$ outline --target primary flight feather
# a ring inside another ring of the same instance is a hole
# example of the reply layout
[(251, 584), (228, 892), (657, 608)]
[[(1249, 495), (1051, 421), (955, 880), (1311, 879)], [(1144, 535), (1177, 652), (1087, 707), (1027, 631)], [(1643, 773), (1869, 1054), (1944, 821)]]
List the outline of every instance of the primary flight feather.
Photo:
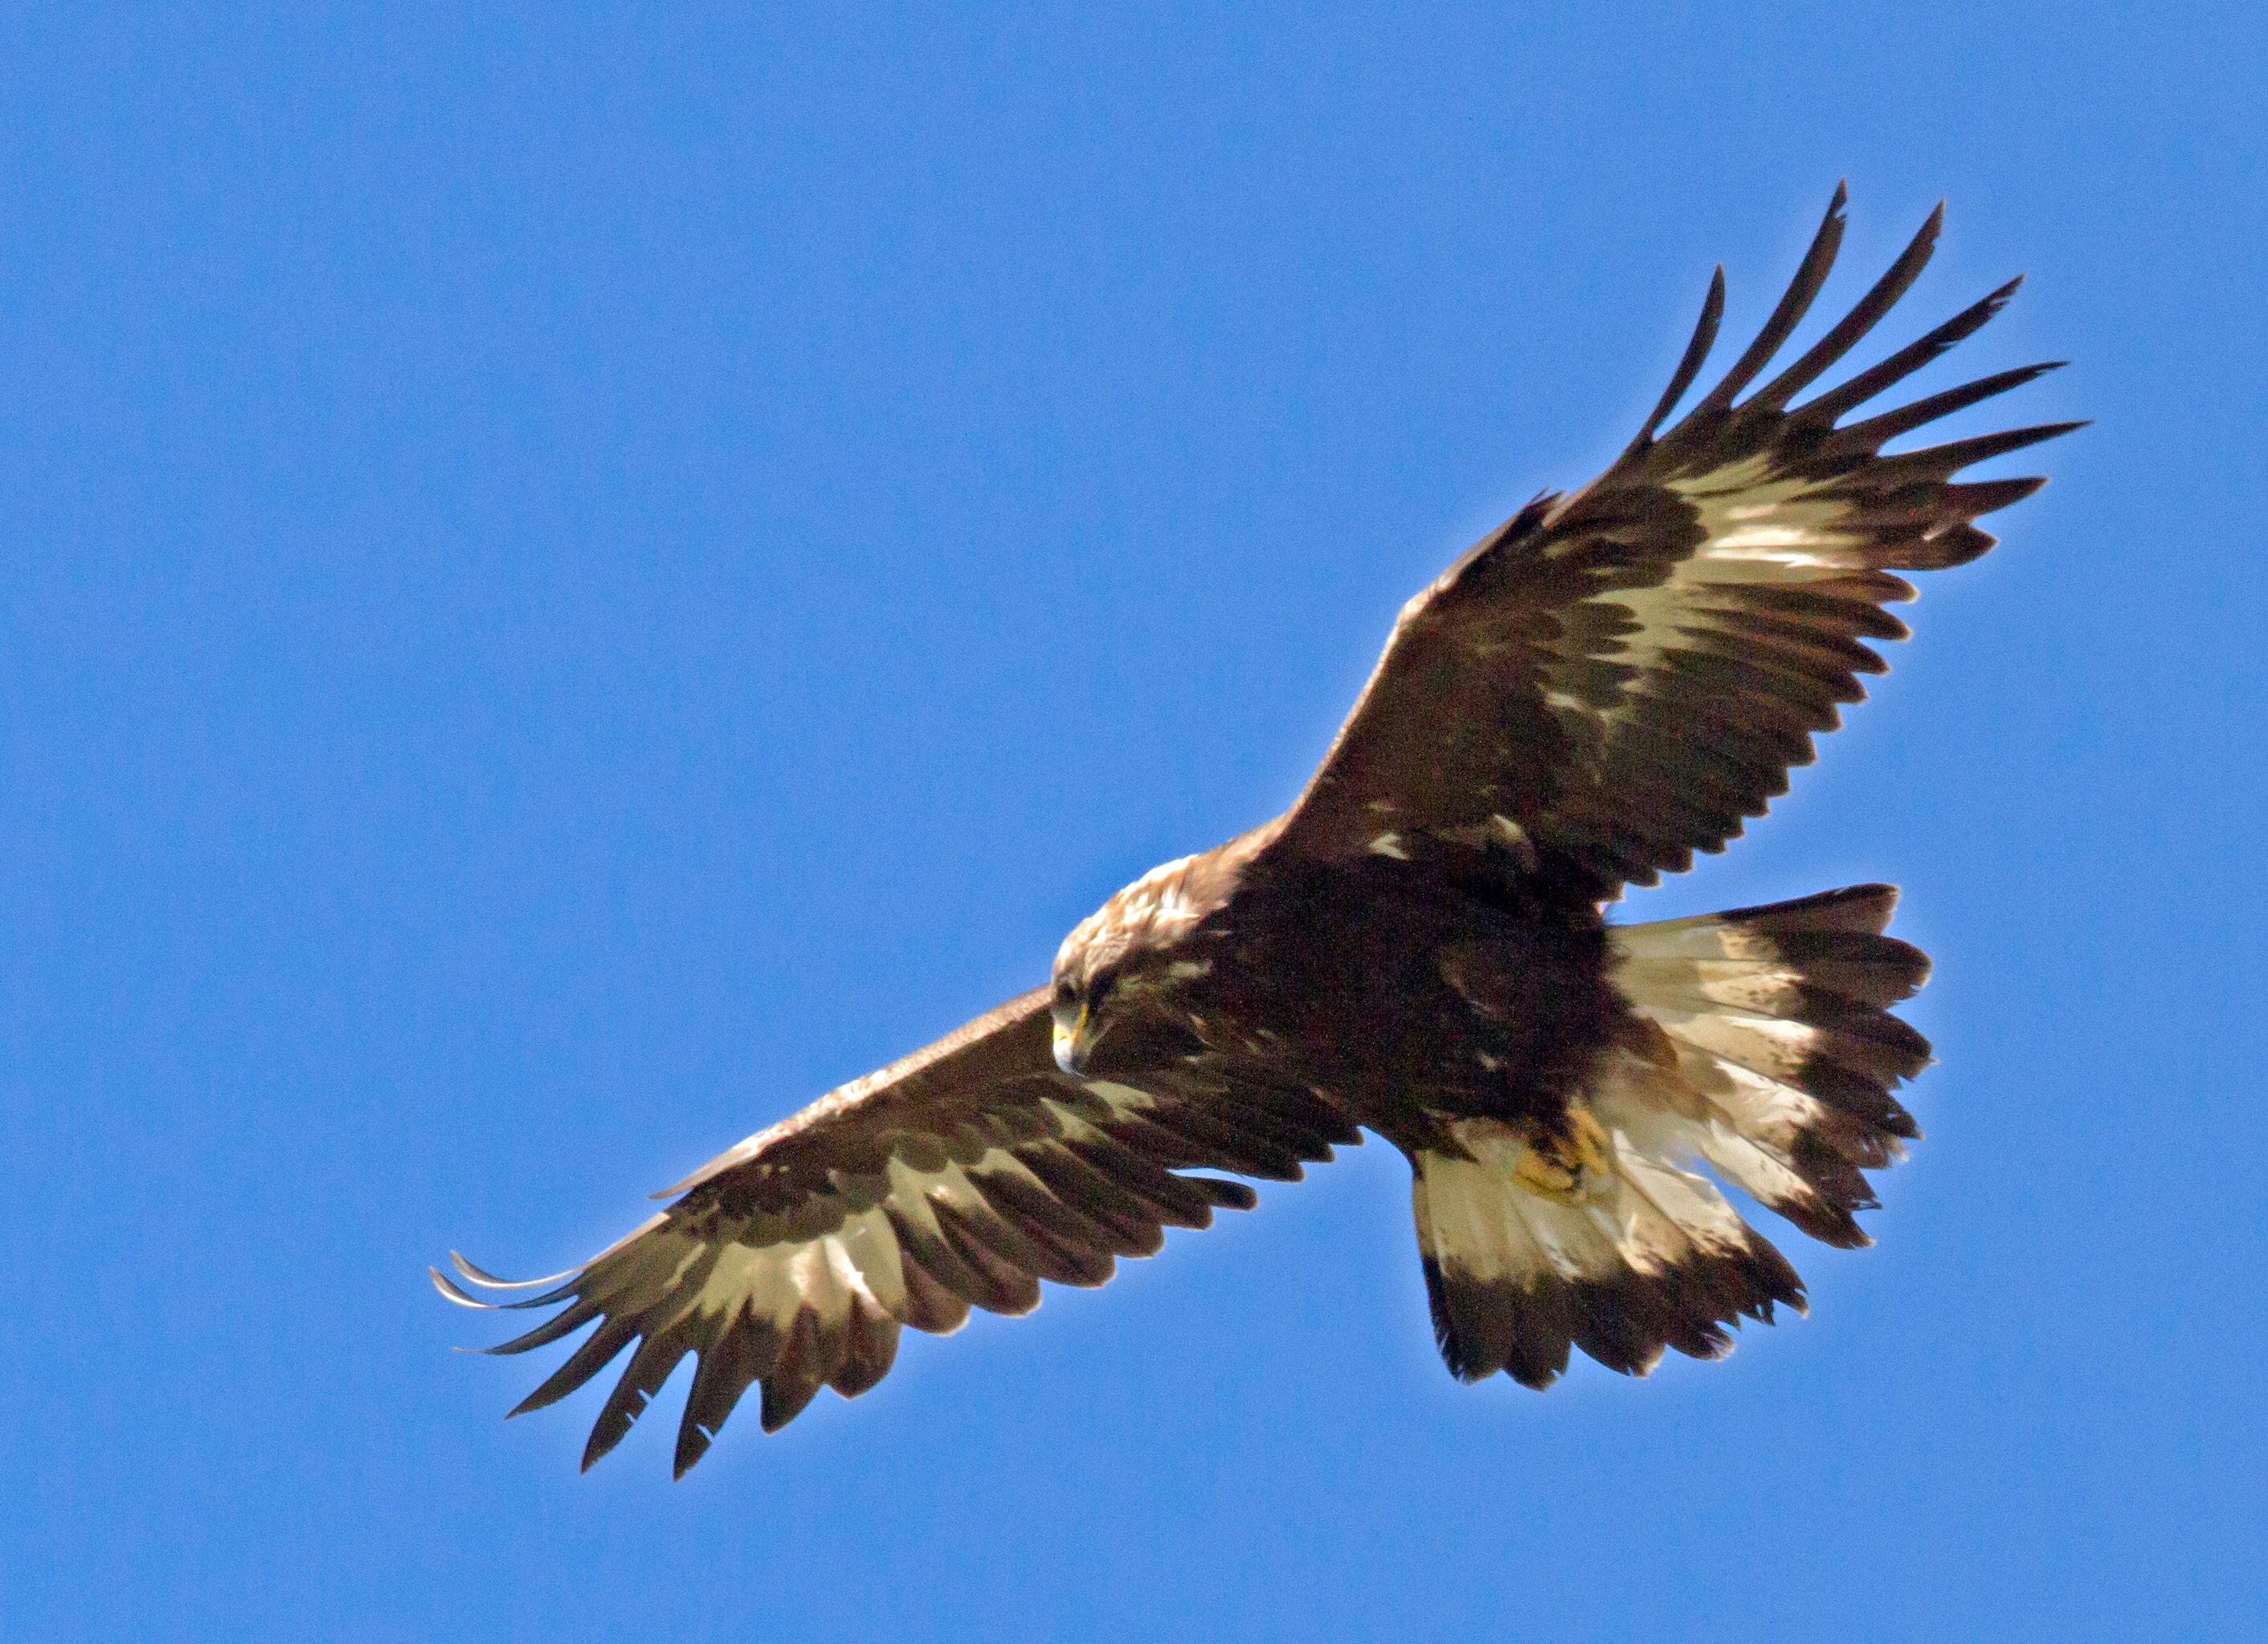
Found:
[(1013, 1315), (1037, 1305), (1042, 1279), (1086, 1286), (1254, 1192), (1206, 1171), (1288, 1181), (1370, 1128), (1410, 1159), (1418, 1239), (1439, 1345), (1454, 1374), (1548, 1386), (1577, 1347), (1616, 1370), (1644, 1374), (1667, 1350), (1721, 1357), (1736, 1322), (1804, 1302), (1794, 1270), (1727, 1201), (1721, 1179), (1830, 1244), (1866, 1244), (1853, 1213), (1874, 1205), (1867, 1178), (1918, 1133), (1892, 1090), (1927, 1062), (1928, 1044), (1889, 1009), (1923, 984), (1926, 958), (1884, 933), (1896, 892), (1871, 885), (1702, 918), (1609, 926), (1602, 905), (1723, 845), (1775, 797), (1904, 626), (1884, 608), (1914, 592), (1898, 573), (1965, 564), (1994, 542), (1973, 521), (2036, 490), (2039, 478), (1955, 482), (1961, 470), (2076, 427), (2043, 424), (1886, 455), (1886, 443), (2052, 369), (2029, 365), (1851, 419), (1998, 313), (2014, 281), (1833, 388), (1802, 397), (1892, 310), (1930, 259), (1942, 208), (1850, 313), (1793, 361), (1764, 378), (1826, 281), (1845, 228), (1840, 188), (1790, 288), (1729, 372), (1671, 424), (1712, 349), (1724, 304), (1720, 269), (1691, 342), (1652, 417), (1609, 469), (1577, 492), (1538, 498), (1405, 606), (1375, 672), (1307, 789), (1285, 815), (1214, 850), (1152, 869), (1074, 928), (1055, 958), (1053, 980), (737, 1145), (669, 1191), (669, 1207), (569, 1274), (515, 1286), (453, 1257), (469, 1290), (436, 1271), (441, 1293), (465, 1306), (559, 1309), (494, 1353), (521, 1353), (596, 1326), (513, 1413), (555, 1403), (636, 1345), (588, 1440), (585, 1467), (619, 1441), (683, 1358), (696, 1360), (674, 1454), (681, 1475), (754, 1385), (767, 1431), (791, 1420), (825, 1386), (856, 1396), (887, 1374), (902, 1326), (949, 1333), (976, 1307)]

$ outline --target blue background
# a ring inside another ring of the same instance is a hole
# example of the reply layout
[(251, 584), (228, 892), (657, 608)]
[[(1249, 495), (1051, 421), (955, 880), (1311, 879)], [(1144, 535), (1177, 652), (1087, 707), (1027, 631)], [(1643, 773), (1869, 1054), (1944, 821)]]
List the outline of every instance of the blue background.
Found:
[[(1059, 8), (526, 8), (397, 4), (378, 8), (18, 8), (0, 33), (0, 1130), (12, 1279), (0, 1373), (0, 1628), (14, 1638), (835, 1638), (2205, 1636), (2257, 1622), (2264, 1529), (2262, 680), (2267, 31), (2257, 7), (1450, 8), (1185, 8), (1140, 21)], [(453, 1355), (495, 1332), (433, 1297), (422, 1269), (453, 1244), (508, 1272), (564, 1266), (646, 1213), (641, 1198), (746, 1132), (1040, 978), (1062, 930), (1126, 877), (1270, 815), (1296, 792), (1406, 596), (1485, 525), (1609, 460), (1652, 404), (1720, 257), (1744, 341), (1845, 173), (1854, 189), (1845, 302), (1947, 195), (1947, 242), (1892, 341), (2029, 269), (2018, 306), (1919, 387), (2050, 357), (2078, 364), (1961, 427), (2082, 415), (2095, 428), (2001, 467), (2054, 473), (1986, 562), (1929, 583), (1895, 673), (1748, 841), (1629, 910), (1653, 918), (1890, 877), (1940, 978), (1911, 1010), (1944, 1058), (1911, 1094), (1929, 1140), (1884, 1183), (1875, 1251), (1832, 1253), (1779, 1229), (1813, 1287), (1814, 1315), (1634, 1384), (1582, 1365), (1550, 1395), (1452, 1383), (1430, 1343), (1400, 1159), (1377, 1142), (1092, 1292), (907, 1347), (885, 1385), (764, 1440), (747, 1411), (684, 1485), (666, 1478), (680, 1379), (615, 1458), (577, 1477), (594, 1389), (557, 1413), (498, 1422), (540, 1368)]]

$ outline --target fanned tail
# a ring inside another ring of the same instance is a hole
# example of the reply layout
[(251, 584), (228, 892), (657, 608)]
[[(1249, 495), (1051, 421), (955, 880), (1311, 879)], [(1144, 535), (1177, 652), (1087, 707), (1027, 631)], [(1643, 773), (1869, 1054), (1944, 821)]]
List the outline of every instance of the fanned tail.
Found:
[(1610, 978), (1631, 1012), (1631, 1032), (1603, 1057), (1572, 1111), (1571, 1134), (1543, 1143), (1511, 1126), (1477, 1119), (1450, 1127), (1462, 1156), (1429, 1149), (1415, 1154), (1414, 1207), (1438, 1339), (1453, 1373), (1473, 1381), (1501, 1370), (1533, 1388), (1555, 1381), (1576, 1346), (1615, 1370), (1643, 1375), (1671, 1347), (1695, 1357), (1722, 1357), (1742, 1317), (1770, 1321), (1776, 1303), (1804, 1308), (1803, 1286), (1781, 1253), (1742, 1220), (1713, 1181), (1690, 1168), (1702, 1162), (1815, 1237), (1840, 1247), (1869, 1243), (1854, 1214), (1877, 1203), (1863, 1171), (1891, 1164), (1919, 1132), (1891, 1090), (1928, 1063), (1927, 1041), (1888, 1010), (1923, 984), (1929, 962), (1916, 947), (1882, 934), (1896, 898), (1890, 886), (1859, 886), (1782, 903), (1610, 930)]
[(1653, 1128), (1815, 1238), (1845, 1248), (1871, 1243), (1852, 1213), (1877, 1204), (1863, 1171), (1893, 1164), (1919, 1129), (1891, 1092), (1929, 1064), (1929, 1042), (1888, 1009), (1920, 989), (1930, 962), (1916, 947), (1881, 933), (1897, 902), (1895, 887), (1868, 884), (1771, 905), (1613, 930), (1614, 981), (1639, 1018), (1660, 1029), (1675, 1058), (1676, 1106), (1655, 1119)]

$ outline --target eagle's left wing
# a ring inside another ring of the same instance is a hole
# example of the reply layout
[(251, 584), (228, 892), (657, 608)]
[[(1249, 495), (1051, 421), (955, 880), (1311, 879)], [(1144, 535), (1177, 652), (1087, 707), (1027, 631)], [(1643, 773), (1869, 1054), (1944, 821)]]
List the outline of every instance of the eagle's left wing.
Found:
[(1790, 289), (1730, 372), (1667, 432), (1655, 433), (1695, 379), (1714, 339), (1724, 301), (1721, 269), (1673, 382), (1644, 430), (1605, 474), (1575, 494), (1540, 498), (1467, 554), (1405, 608), (1366, 689), (1271, 848), (1336, 859), (1373, 851), (1403, 858), (1446, 848), (1491, 850), (1593, 899), (1690, 866), (1693, 851), (1718, 850), (1786, 786), (1786, 770), (1812, 758), (1812, 736), (1837, 724), (1837, 704), (1863, 697), (1858, 676), (1883, 669), (1870, 643), (1904, 636), (1884, 606), (1913, 595), (1898, 572), (1964, 564), (1994, 542), (1971, 522), (2036, 490), (2034, 477), (1955, 483), (1959, 470), (2079, 426), (2045, 424), (1890, 454), (1885, 443), (2040, 375), (2047, 365), (2004, 372), (1852, 423), (1841, 421), (1984, 324), (2014, 291), (2014, 281), (1841, 386), (1794, 402), (1886, 315), (1930, 258), (1942, 208), (1856, 307), (1792, 365), (1742, 398), (1799, 324), (1824, 281), (1842, 238), (1845, 195), (1840, 189)]
[(488, 1352), (515, 1353), (552, 1344), (595, 1322), (596, 1329), (512, 1413), (549, 1405), (589, 1382), (634, 1341), (638, 1345), (597, 1419), (583, 1458), (585, 1468), (617, 1443), (684, 1357), (698, 1358), (678, 1434), (674, 1469), (681, 1475), (699, 1458), (746, 1389), (762, 1383), (762, 1426), (772, 1431), (799, 1413), (824, 1385), (852, 1397), (876, 1384), (892, 1366), (902, 1324), (943, 1334), (959, 1328), (973, 1306), (1018, 1315), (1038, 1305), (1040, 1279), (1092, 1286), (1110, 1278), (1116, 1257), (1153, 1254), (1167, 1226), (1204, 1227), (1214, 1207), (1250, 1208), (1255, 1196), (1244, 1184), (1183, 1172), (1201, 1167), (1286, 1180), (1359, 1136), (1336, 1105), (1254, 1068), (1226, 1070), (1161, 1022), (1129, 1023), (1079, 1080), (1063, 1075), (1053, 1060), (1046, 987), (1004, 1004), (924, 1050), (851, 1083), (726, 1152), (673, 1189), (669, 1208), (571, 1272), (520, 1285), (497, 1279), (455, 1256), (456, 1271), (479, 1291), (541, 1290), (522, 1301), (482, 1300), (436, 1270), (433, 1280), (449, 1300), (476, 1308), (561, 1308), (533, 1331)]

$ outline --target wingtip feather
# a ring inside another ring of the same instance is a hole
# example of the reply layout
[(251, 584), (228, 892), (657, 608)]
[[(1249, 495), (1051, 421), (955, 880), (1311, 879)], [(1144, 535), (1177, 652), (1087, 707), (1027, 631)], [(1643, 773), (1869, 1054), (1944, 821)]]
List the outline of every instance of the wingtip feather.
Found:
[(499, 1290), (526, 1290), (556, 1284), (570, 1277), (576, 1270), (571, 1268), (548, 1276), (524, 1280), (508, 1280), (494, 1275), (475, 1264), (460, 1251), (453, 1250), (448, 1253), (451, 1263), (462, 1276), (486, 1288)]
[(1726, 376), (1697, 403), (1688, 420), (1724, 413), (1778, 353), (1815, 302), (1838, 255), (1846, 225), (1847, 188), (1838, 183), (1836, 194), (1789, 284), (1758, 333)]
[(437, 1267), (428, 1265), (429, 1277), (435, 1287), (445, 1299), (456, 1305), (477, 1310), (496, 1310), (497, 1304), (469, 1294)]

